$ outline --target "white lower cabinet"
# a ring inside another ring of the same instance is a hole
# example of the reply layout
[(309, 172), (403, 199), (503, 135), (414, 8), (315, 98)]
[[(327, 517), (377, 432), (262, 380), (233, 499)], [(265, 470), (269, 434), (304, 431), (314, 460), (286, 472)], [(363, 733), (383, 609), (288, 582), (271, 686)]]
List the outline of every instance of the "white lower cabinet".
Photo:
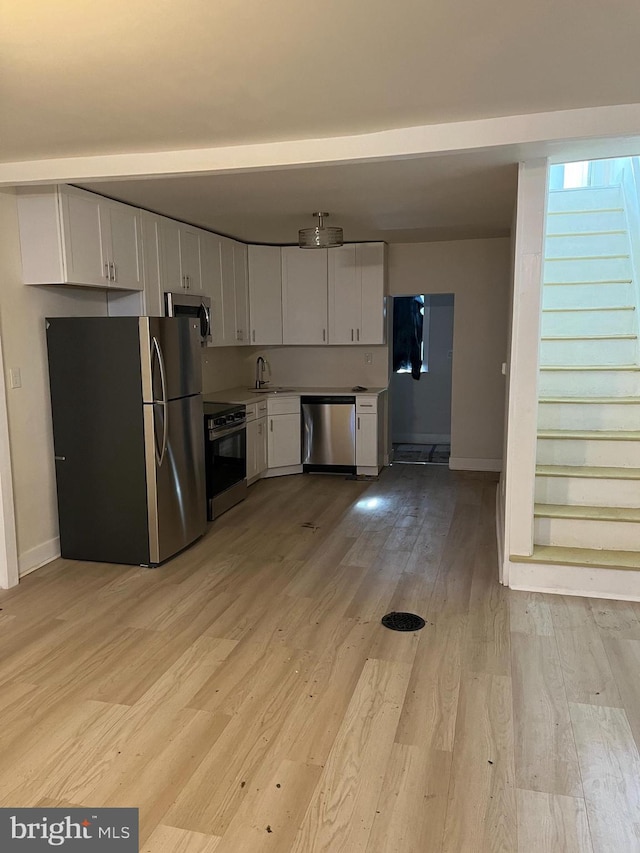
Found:
[(300, 397), (270, 397), (267, 402), (267, 453), (268, 475), (273, 476), (301, 471), (301, 436)]
[(249, 485), (259, 479), (267, 468), (267, 407), (266, 400), (262, 400), (256, 403), (247, 405), (246, 410), (247, 421), (246, 430), (246, 446), (247, 468), (246, 477)]
[(361, 474), (370, 474), (377, 473), (383, 464), (384, 448), (384, 406), (382, 397), (371, 395), (356, 395), (356, 464), (357, 472)]

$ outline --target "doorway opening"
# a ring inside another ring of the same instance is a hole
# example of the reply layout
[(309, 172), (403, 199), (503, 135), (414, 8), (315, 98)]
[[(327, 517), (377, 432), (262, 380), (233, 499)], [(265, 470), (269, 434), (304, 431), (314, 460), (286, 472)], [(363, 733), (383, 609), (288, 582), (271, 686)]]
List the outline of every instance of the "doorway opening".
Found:
[(448, 466), (451, 449), (451, 419), (454, 301), (453, 294), (416, 294), (393, 298), (393, 370), (390, 383), (391, 440), (394, 463), (442, 465)]

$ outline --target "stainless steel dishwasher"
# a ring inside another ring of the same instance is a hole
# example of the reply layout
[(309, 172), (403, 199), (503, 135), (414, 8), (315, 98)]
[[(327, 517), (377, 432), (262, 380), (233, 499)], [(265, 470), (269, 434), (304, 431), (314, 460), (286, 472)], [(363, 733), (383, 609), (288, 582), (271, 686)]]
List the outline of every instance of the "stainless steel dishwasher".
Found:
[(302, 423), (303, 437), (302, 443), (303, 471), (308, 472), (355, 473), (355, 396), (323, 395), (301, 396)]

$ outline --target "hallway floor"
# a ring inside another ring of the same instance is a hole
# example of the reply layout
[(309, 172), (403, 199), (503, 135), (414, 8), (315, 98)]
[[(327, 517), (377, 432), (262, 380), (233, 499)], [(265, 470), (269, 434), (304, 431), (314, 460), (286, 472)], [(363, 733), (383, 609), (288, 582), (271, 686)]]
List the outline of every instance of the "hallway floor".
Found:
[[(640, 605), (512, 592), (498, 585), (495, 546), (495, 483), (489, 475), (459, 475), (444, 467), (393, 465), (371, 483), (326, 476), (294, 476), (262, 481), (250, 490), (248, 500), (221, 517), (195, 546), (158, 570), (57, 560), (25, 579), (18, 589), (0, 593), (0, 806), (137, 806), (141, 811), (141, 851), (148, 853), (353, 853), (480, 853), (499, 850), (508, 853), (629, 853), (640, 850)], [(380, 617), (391, 609), (416, 611), (428, 621), (422, 632), (402, 634), (381, 627)]]

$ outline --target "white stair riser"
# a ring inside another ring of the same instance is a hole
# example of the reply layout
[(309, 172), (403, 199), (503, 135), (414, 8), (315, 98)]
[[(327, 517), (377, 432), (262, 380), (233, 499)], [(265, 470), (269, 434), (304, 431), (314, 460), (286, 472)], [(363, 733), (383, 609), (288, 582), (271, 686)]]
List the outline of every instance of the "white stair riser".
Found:
[(569, 258), (620, 255), (629, 253), (629, 241), (626, 233), (606, 233), (586, 235), (559, 236), (547, 235), (545, 246), (545, 258)]
[(536, 474), (535, 489), (535, 497), (536, 503), (563, 505), (596, 506), (640, 508), (640, 480), (631, 480), (573, 477), (555, 477)]
[(626, 257), (619, 258), (577, 258), (573, 260), (544, 260), (544, 282), (580, 282), (585, 281), (592, 282), (628, 280), (632, 279), (632, 271), (630, 259)]
[(545, 365), (623, 365), (633, 363), (636, 359), (638, 345), (636, 339), (609, 339), (599, 340), (595, 339), (587, 340), (541, 340), (540, 355), (540, 364)]
[(549, 191), (548, 208), (549, 212), (572, 211), (597, 211), (623, 207), (622, 202), (621, 191), (619, 187), (608, 187), (606, 188), (585, 188), (553, 191)]
[(548, 216), (546, 229), (547, 235), (558, 234), (577, 234), (588, 232), (624, 230), (627, 226), (625, 216), (622, 210), (614, 211), (596, 211), (585, 213), (560, 213)]
[(627, 467), (640, 468), (640, 442), (636, 441), (542, 438), (538, 438), (536, 459), (539, 465), (596, 466)]
[(567, 547), (624, 550), (635, 551), (640, 549), (640, 524), (636, 523), (611, 521), (597, 521), (585, 519), (537, 518), (534, 521), (534, 543), (542, 545), (555, 545)]
[(540, 402), (538, 412), (538, 428), (544, 430), (635, 430), (640, 428), (640, 398), (637, 403), (614, 404), (610, 403), (558, 403)]
[(640, 371), (613, 370), (562, 370), (558, 371), (550, 370), (541, 370), (540, 374), (539, 397), (557, 397), (566, 396), (571, 397), (632, 396), (640, 396)]
[(603, 309), (599, 311), (576, 311), (544, 312), (542, 318), (542, 336), (559, 335), (584, 335), (625, 334), (636, 333), (636, 310), (609, 310)]
[(598, 282), (581, 284), (564, 284), (545, 286), (543, 290), (543, 309), (588, 307), (605, 309), (610, 307), (625, 306), (632, 307), (634, 298), (632, 283), (623, 283), (602, 284)]

